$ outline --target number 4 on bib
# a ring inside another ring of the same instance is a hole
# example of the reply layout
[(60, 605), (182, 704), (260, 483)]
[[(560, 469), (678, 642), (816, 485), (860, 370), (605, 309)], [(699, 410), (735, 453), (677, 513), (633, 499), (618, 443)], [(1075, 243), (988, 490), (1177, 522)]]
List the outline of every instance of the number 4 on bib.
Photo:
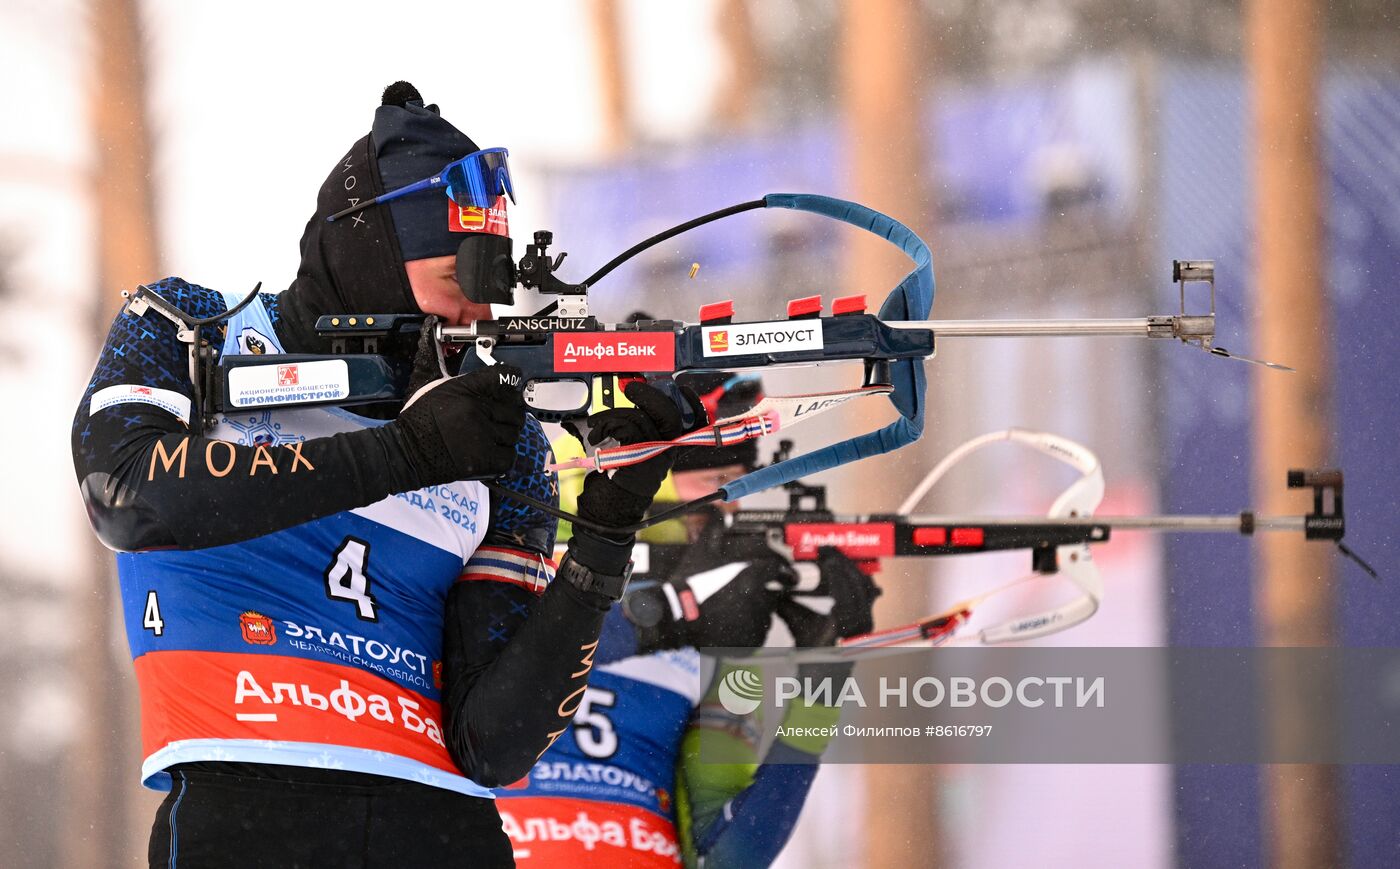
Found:
[(142, 625), (144, 629), (151, 630), (156, 637), (162, 636), (165, 623), (160, 614), (158, 599), (156, 591), (150, 590), (147, 596), (143, 617)]
[(369, 589), (370, 579), (367, 573), (368, 542), (347, 536), (324, 573), (327, 596), (333, 599), (348, 600), (356, 605), (358, 618), (367, 621), (377, 621), (377, 604)]

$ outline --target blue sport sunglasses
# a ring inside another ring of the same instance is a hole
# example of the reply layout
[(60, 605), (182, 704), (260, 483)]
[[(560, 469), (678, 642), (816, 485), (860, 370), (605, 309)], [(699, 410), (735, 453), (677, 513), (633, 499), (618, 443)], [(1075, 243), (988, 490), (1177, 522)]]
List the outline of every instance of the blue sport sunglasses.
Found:
[(460, 207), (487, 207), (493, 204), (498, 196), (506, 194), (514, 204), (513, 187), (508, 166), (508, 150), (504, 148), (492, 148), (476, 151), (450, 163), (437, 173), (429, 177), (349, 207), (329, 216), (327, 223), (370, 207), (420, 191), (445, 187), (447, 195)]

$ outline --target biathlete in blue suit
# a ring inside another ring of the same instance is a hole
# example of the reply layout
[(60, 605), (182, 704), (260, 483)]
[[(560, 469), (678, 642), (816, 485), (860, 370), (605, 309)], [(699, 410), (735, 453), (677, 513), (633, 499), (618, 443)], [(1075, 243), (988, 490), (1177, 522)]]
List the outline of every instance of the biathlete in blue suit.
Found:
[[(696, 651), (701, 647), (754, 647), (763, 645), (775, 614), (787, 624), (798, 646), (821, 646), (872, 630), (872, 604), (880, 591), (856, 564), (834, 549), (823, 550), (817, 563), (795, 564), (762, 541), (740, 541), (725, 535), (717, 515), (700, 513), (648, 529), (640, 536), (654, 546), (647, 578), (634, 580), (622, 602), (609, 613), (593, 670), (571, 726), (534, 765), (527, 777), (496, 795), (519, 866), (628, 867), (762, 867), (774, 861), (793, 832), (839, 710), (818, 704), (789, 703), (780, 736), (760, 758), (758, 721), (725, 709), (717, 690), (720, 679), (742, 661), (716, 664)], [(681, 451), (657, 501), (685, 501), (712, 491), (756, 465), (757, 441)], [(758, 402), (760, 386), (752, 377), (709, 374), (682, 377), (715, 419), (738, 415)], [(801, 664), (802, 675), (816, 679), (845, 677), (849, 664)], [(561, 488), (565, 505), (582, 480), (566, 475)], [(573, 445), (561, 440), (555, 447), (561, 455)]]
[[(489, 789), (519, 779), (569, 723), (568, 699), (584, 689), (606, 613), (623, 592), (633, 539), (578, 532), (553, 577), (554, 519), (489, 493), (477, 480), (504, 475), (505, 487), (547, 502), (557, 500), (557, 478), (545, 470), (550, 446), (522, 403), (518, 370), (497, 366), (443, 379), (428, 345), (386, 348), (421, 387), (407, 406), (225, 411), (204, 426), (179, 329), (154, 309), (117, 315), (74, 419), (72, 448), (77, 476), (93, 528), (118, 555), (122, 609), (141, 694), (145, 784), (170, 791), (155, 819), (149, 846), (151, 866), (510, 866), (512, 853)], [(289, 290), (260, 297), (203, 335), (223, 355), (327, 352), (313, 325), (320, 314), (431, 314), (458, 325), (490, 313), (466, 300), (454, 277), (459, 248), (507, 232), (506, 196), (513, 193), (501, 150), (482, 151), (402, 81), (386, 89), (369, 134), (354, 144), (327, 176), (301, 242), (301, 266)], [(639, 521), (670, 466), (664, 458), (585, 482), (579, 515), (615, 525)], [(680, 413), (662, 394), (636, 384), (627, 390), (634, 403), (610, 428), (622, 443), (680, 435)], [(262, 368), (248, 392), (294, 396), (344, 387), (344, 366), (290, 363)], [(152, 288), (188, 316), (227, 315), (237, 298), (169, 277)], [(448, 196), (431, 183), (450, 164)], [(407, 186), (416, 192), (374, 201)]]

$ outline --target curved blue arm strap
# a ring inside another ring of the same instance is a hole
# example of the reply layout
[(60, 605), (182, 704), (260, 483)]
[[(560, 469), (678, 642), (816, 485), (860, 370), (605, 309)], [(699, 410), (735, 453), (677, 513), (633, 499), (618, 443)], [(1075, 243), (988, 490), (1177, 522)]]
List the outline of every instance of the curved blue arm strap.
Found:
[[(918, 439), (923, 434), (925, 379), (922, 360), (900, 360), (891, 364), (893, 392), (890, 398), (901, 417), (880, 430), (845, 440), (758, 470), (725, 484), (720, 490), (725, 501), (732, 501), (818, 472), (900, 448)], [(915, 268), (896, 286), (878, 310), (881, 320), (928, 320), (934, 295), (934, 278), (931, 253), (926, 243), (905, 225), (886, 215), (856, 203), (818, 195), (798, 194), (771, 194), (764, 197), (765, 207), (794, 209), (823, 215), (852, 225), (882, 237), (899, 248), (915, 262)]]

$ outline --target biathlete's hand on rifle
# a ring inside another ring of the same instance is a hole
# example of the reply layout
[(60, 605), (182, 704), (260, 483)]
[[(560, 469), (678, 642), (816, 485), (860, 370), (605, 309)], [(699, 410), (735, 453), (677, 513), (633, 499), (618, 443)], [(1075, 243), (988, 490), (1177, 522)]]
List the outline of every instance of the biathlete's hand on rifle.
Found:
[(823, 547), (818, 551), (817, 566), (820, 572), (820, 579), (816, 589), (788, 595), (777, 605), (777, 614), (788, 626), (797, 647), (817, 647), (833, 645), (838, 641), (873, 631), (873, 603), (882, 591), (851, 559), (834, 547)]
[[(818, 552), (817, 565), (820, 572), (820, 581), (813, 591), (792, 594), (779, 603), (776, 613), (790, 629), (796, 647), (820, 647), (833, 645), (838, 641), (873, 631), (873, 603), (882, 591), (852, 560), (835, 548), (823, 546)], [(849, 662), (812, 663), (799, 663), (798, 672), (800, 678), (838, 680), (848, 676), (853, 665)]]
[(772, 617), (786, 593), (774, 590), (775, 572), (784, 573), (790, 568), (775, 556), (737, 565), (725, 565), (690, 578), (674, 578), (636, 590), (624, 600), (625, 613), (638, 629), (639, 644), (648, 650), (688, 646), (746, 648), (762, 646), (770, 628)]
[[(585, 520), (615, 527), (631, 526), (641, 521), (672, 466), (674, 451), (669, 450), (644, 462), (616, 469), (609, 474), (594, 472), (587, 475), (578, 503), (578, 515)], [(576, 437), (586, 434), (586, 445), (597, 446), (610, 439), (621, 445), (674, 439), (690, 431), (683, 423), (681, 409), (662, 391), (639, 381), (626, 385), (624, 395), (635, 406), (607, 410), (591, 415), (582, 429), (565, 424)], [(690, 405), (695, 420), (693, 428), (707, 424), (703, 405), (692, 391), (682, 387), (681, 392)]]
[[(672, 468), (673, 452), (669, 450), (646, 461), (613, 470), (609, 473), (593, 472), (588, 474), (577, 502), (577, 515), (586, 522), (617, 528), (635, 525), (643, 519), (663, 481)], [(678, 438), (689, 430), (683, 423), (681, 409), (663, 392), (640, 381), (627, 384), (624, 394), (634, 407), (611, 409), (590, 415), (584, 427), (564, 426), (588, 445), (596, 446), (610, 439), (622, 445)], [(630, 532), (601, 532), (576, 522), (569, 548), (573, 560), (590, 569), (608, 575), (621, 574), (630, 558), (634, 535)], [(681, 392), (689, 404), (697, 427), (706, 424), (705, 408), (692, 391), (682, 388)]]
[(523, 398), (521, 369), (507, 365), (496, 365), (453, 377), (444, 377), (439, 369), (432, 335), (435, 316), (425, 321), (410, 383), (410, 398), (396, 420), (387, 427), (395, 431), (406, 467), (399, 470), (404, 482), (404, 491), (447, 482), (497, 477), (509, 471), (515, 460), (515, 446), (525, 422), (526, 408)]

